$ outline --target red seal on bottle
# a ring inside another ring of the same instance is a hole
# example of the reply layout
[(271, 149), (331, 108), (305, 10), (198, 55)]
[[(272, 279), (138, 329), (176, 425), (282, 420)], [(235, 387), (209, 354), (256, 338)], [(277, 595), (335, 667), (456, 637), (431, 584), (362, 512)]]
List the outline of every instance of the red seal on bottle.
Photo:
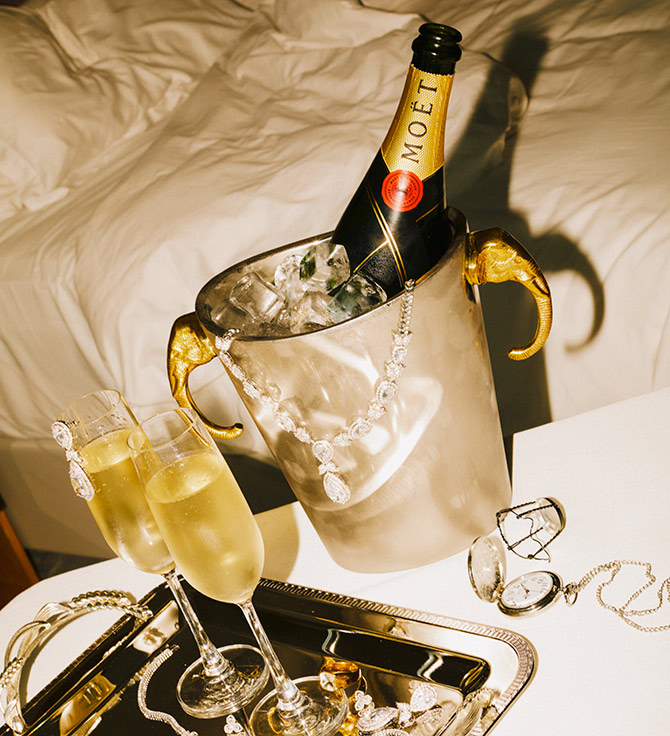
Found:
[(406, 170), (396, 170), (388, 174), (384, 179), (381, 190), (383, 200), (386, 205), (393, 210), (405, 212), (415, 208), (421, 200), (423, 195), (423, 183), (420, 177), (414, 173)]

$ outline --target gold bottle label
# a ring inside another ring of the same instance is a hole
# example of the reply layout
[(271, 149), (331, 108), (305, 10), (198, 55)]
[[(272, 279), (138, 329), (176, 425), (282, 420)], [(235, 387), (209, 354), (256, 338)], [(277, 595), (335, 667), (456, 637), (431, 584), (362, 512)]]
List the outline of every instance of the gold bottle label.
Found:
[(444, 163), (444, 123), (454, 75), (439, 75), (421, 71), (410, 64), (405, 85), (397, 111), (381, 147), (382, 156), (390, 172), (404, 171), (410, 173), (398, 189), (398, 182), (393, 186), (389, 183), (388, 196), (399, 204), (393, 209), (403, 209), (417, 197), (421, 182), (442, 167)]

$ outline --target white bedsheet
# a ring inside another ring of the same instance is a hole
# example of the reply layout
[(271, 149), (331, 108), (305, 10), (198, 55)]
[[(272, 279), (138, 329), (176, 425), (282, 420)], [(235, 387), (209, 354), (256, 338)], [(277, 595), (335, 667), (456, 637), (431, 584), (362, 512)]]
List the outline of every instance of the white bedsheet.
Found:
[[(5, 394), (4, 433), (16, 436), (47, 435), (49, 422), (69, 399), (101, 385), (117, 385), (141, 414), (171, 399), (165, 369), (165, 345), (174, 318), (193, 309), (196, 294), (209, 277), (252, 254), (332, 228), (391, 118), (407, 68), (408, 48), (421, 19), (352, 7), (347, 38), (321, 37), (316, 13), (313, 28), (305, 30), (305, 21), (280, 31), (266, 14), (258, 12), (231, 54), (214, 65), (165, 125), (129, 140), (121, 155), (89, 177), (64, 200), (33, 214), (5, 221), (4, 253), (2, 268), (4, 309), (18, 316), (5, 325), (4, 334), (18, 352), (10, 363), (12, 391)], [(468, 117), (494, 63), (478, 52), (466, 52), (459, 66), (460, 91), (455, 89), (449, 123), (451, 146), (465, 130)], [(468, 171), (461, 169), (450, 178), (450, 187), (465, 187)], [(507, 123), (507, 103), (495, 113), (500, 137)], [(234, 416), (240, 403), (227, 398), (228, 413)], [(53, 356), (52, 370), (45, 372), (45, 357)], [(224, 398), (233, 393), (219, 381)], [(291, 33), (313, 34), (303, 41)]]
[[(45, 540), (24, 517), (36, 508), (44, 509), (46, 488), (30, 488), (30, 504), (21, 489), (49, 441), (49, 425), (63, 406), (78, 395), (103, 387), (118, 387), (142, 417), (171, 404), (165, 368), (166, 343), (174, 318), (192, 310), (199, 287), (220, 270), (255, 253), (331, 229), (378, 147), (394, 111), (410, 56), (409, 45), (424, 16), (457, 27), (465, 36), (447, 121), (448, 198), (465, 212), (472, 227), (505, 226), (529, 248), (547, 274), (554, 302), (554, 326), (547, 347), (524, 367), (507, 360), (506, 347), (529, 340), (534, 308), (521, 287), (483, 287), (482, 295), (505, 433), (670, 385), (670, 251), (667, 246), (670, 155), (667, 126), (670, 115), (670, 10), (665, 2), (606, 0), (593, 6), (571, 0), (485, 1), (377, 0), (375, 11), (350, 0), (268, 0), (249, 10), (234, 2), (214, 4), (225, 9), (225, 35), (212, 32), (215, 13), (206, 2), (195, 3), (196, 15), (188, 31), (189, 47), (206, 51), (188, 58), (188, 76), (174, 100), (138, 130), (92, 150), (85, 164), (53, 178), (53, 187), (0, 222), (0, 450), (6, 462), (4, 495), (21, 518), (13, 518), (29, 547)], [(195, 372), (196, 399), (220, 424), (243, 419), (248, 429), (229, 449), (269, 460), (269, 453), (220, 367), (213, 364)], [(102, 43), (95, 33), (77, 37), (93, 56), (140, 54), (123, 32), (112, 27)], [(150, 22), (152, 12), (181, 11), (188, 22), (187, 1), (154, 4), (143, 0), (145, 34), (155, 40), (166, 24)], [(48, 521), (62, 538), (70, 511), (51, 510)], [(57, 7), (54, 0), (39, 5), (48, 25)], [(169, 74), (175, 75), (179, 44), (172, 43)], [(42, 445), (36, 456), (27, 452), (36, 442)], [(96, 28), (88, 13), (85, 28)]]

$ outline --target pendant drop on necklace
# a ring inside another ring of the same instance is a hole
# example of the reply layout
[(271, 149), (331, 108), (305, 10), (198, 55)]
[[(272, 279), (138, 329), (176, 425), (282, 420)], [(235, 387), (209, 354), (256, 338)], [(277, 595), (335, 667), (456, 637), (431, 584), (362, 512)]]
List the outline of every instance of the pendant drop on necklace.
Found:
[(330, 471), (326, 471), (323, 475), (323, 484), (326, 495), (335, 503), (344, 504), (351, 498), (351, 490), (346, 482), (337, 473)]

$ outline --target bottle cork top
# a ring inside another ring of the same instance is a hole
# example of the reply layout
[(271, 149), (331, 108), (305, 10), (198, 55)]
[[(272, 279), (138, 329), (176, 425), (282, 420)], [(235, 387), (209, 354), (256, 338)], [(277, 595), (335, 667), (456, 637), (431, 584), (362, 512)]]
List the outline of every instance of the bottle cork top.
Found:
[(461, 49), (458, 44), (462, 39), (461, 33), (453, 27), (435, 23), (425, 23), (419, 29), (419, 36), (412, 42), (412, 49), (414, 53), (412, 60), (414, 66), (424, 71), (437, 74), (453, 74), (456, 62), (461, 58)]

